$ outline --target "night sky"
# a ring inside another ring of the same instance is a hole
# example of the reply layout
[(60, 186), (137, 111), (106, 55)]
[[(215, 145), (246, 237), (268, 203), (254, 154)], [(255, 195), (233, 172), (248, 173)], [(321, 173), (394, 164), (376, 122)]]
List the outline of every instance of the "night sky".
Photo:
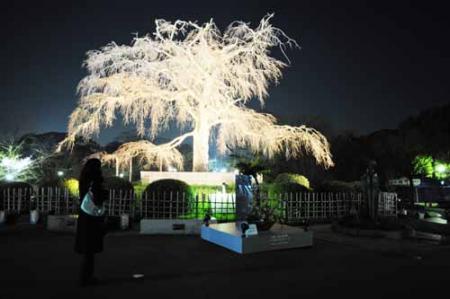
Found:
[[(1, 32), (0, 133), (15, 133), (57, 131), (65, 131), (67, 119), (77, 102), (76, 88), (78, 81), (87, 74), (81, 67), (86, 51), (99, 48), (111, 41), (129, 44), (135, 32), (141, 35), (154, 31), (154, 18), (196, 20), (202, 23), (212, 18), (223, 30), (232, 20), (242, 20), (256, 24), (266, 13), (275, 12), (273, 23), (299, 42), (301, 49), (288, 52), (293, 64), (285, 70), (280, 85), (272, 86), (265, 110), (274, 113), (284, 122), (294, 123), (306, 117), (318, 119), (335, 134), (347, 130), (362, 134), (385, 128), (395, 128), (401, 120), (425, 108), (448, 103), (450, 92), (449, 72), (450, 68), (450, 22), (445, 1), (302, 1), (177, 1), (173, 0), (159, 1), (150, 0), (144, 1), (60, 1), (5, 1), (1, 5)], [(125, 128), (119, 126), (105, 131), (101, 136), (101, 142), (108, 141)]]

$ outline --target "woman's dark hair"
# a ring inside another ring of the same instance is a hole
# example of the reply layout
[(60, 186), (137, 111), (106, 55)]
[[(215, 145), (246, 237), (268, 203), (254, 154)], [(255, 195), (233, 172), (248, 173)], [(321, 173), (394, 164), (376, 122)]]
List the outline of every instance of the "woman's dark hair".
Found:
[(101, 183), (103, 180), (101, 168), (101, 162), (99, 159), (93, 158), (94, 159), (89, 159), (85, 164), (80, 174), (79, 181), (80, 185), (90, 184), (90, 182), (92, 182)]

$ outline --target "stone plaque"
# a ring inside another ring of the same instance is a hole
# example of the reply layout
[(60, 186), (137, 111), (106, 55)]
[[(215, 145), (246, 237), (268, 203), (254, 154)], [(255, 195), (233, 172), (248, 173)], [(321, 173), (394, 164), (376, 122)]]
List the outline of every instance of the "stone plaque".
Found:
[(276, 247), (285, 246), (289, 244), (289, 235), (287, 234), (278, 234), (280, 235), (275, 235), (271, 236), (269, 242), (270, 246)]

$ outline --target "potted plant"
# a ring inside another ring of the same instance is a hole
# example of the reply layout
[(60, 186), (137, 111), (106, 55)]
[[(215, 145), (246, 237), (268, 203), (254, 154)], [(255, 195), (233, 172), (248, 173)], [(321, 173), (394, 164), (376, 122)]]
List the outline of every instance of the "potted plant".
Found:
[(276, 222), (280, 222), (281, 218), (276, 204), (271, 204), (270, 200), (261, 200), (261, 201), (253, 205), (248, 217), (246, 221), (250, 224), (256, 224), (258, 231), (266, 231), (270, 229)]

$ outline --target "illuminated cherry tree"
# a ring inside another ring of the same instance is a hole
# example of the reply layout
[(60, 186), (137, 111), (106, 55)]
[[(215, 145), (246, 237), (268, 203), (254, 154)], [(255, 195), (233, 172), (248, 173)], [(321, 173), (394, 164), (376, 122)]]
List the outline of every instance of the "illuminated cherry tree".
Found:
[(129, 142), (121, 145), (114, 153), (98, 152), (90, 155), (85, 158), (86, 161), (91, 158), (96, 158), (100, 159), (105, 163), (109, 165), (114, 165), (116, 170), (116, 176), (119, 176), (119, 170), (122, 168), (129, 168), (129, 180), (132, 180), (133, 159), (137, 159), (138, 164), (143, 165), (157, 165), (162, 172), (163, 167), (167, 168), (174, 167), (178, 169), (183, 169), (183, 157), (181, 153), (169, 143), (161, 145), (156, 145), (146, 140), (141, 140), (139, 141)]
[[(99, 133), (101, 127), (110, 127), (119, 114), (127, 125), (135, 125), (138, 134), (151, 140), (176, 122), (182, 134), (168, 143), (156, 145), (148, 141), (122, 148), (129, 151), (120, 153), (122, 157), (134, 155), (145, 151), (145, 157), (157, 164), (159, 154), (170, 151), (172, 157), (181, 165), (178, 154), (173, 150), (189, 138), (193, 138), (193, 171), (206, 171), (208, 166), (208, 151), (214, 135), (217, 148), (224, 155), (230, 148), (243, 147), (263, 153), (269, 157), (279, 152), (285, 153), (287, 157), (296, 157), (305, 152), (313, 155), (318, 163), (328, 167), (333, 164), (327, 139), (313, 128), (278, 125), (275, 118), (268, 114), (258, 112), (245, 106), (254, 98), (262, 105), (268, 96), (269, 83), (277, 83), (282, 75), (281, 71), (290, 62), (284, 52), (286, 47), (296, 47), (297, 43), (282, 31), (270, 24), (271, 14), (262, 19), (257, 27), (253, 29), (248, 24), (238, 21), (231, 23), (224, 32), (220, 31), (212, 20), (202, 25), (188, 21), (174, 21), (156, 20), (156, 31), (151, 35), (134, 38), (131, 45), (118, 45), (113, 42), (98, 50), (89, 51), (84, 64), (89, 74), (79, 83), (78, 90), (80, 97), (78, 106), (71, 115), (68, 127), (68, 137), (59, 145), (71, 147), (77, 136), (89, 138)], [(278, 47), (287, 60), (282, 61), (270, 56), (270, 50)]]

